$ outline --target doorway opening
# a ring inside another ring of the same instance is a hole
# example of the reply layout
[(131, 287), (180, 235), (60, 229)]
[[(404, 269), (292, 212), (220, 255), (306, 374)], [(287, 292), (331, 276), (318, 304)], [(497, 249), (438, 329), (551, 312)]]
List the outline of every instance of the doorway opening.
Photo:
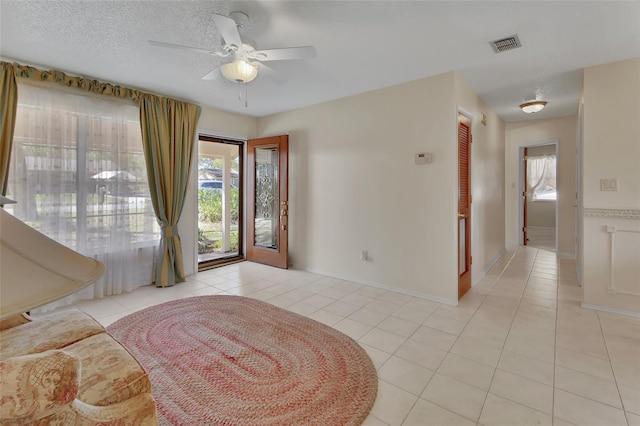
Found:
[(198, 269), (203, 270), (208, 268), (244, 259), (243, 246), (243, 146), (244, 142), (217, 138), (199, 134), (198, 149), (198, 241)]
[(519, 208), (520, 212), (520, 244), (557, 252), (557, 224), (558, 220), (557, 213), (557, 142), (548, 142), (538, 144), (524, 146), (520, 148), (520, 176), (521, 200)]

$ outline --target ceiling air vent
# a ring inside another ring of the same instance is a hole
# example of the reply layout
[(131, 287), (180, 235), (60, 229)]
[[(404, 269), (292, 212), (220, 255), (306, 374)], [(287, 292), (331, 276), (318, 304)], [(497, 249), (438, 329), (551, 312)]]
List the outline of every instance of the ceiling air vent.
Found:
[(499, 53), (521, 47), (521, 44), (517, 34), (501, 39), (497, 40), (491, 42), (491, 44), (495, 52), (495, 53)]

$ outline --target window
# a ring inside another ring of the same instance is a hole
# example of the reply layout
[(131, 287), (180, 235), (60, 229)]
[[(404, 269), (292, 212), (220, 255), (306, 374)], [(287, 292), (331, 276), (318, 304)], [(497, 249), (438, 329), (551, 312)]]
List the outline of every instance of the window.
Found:
[(527, 184), (529, 193), (531, 197), (531, 201), (555, 201), (557, 196), (556, 185), (556, 155), (527, 156)]
[(108, 269), (102, 281), (106, 285), (105, 294), (116, 294), (152, 282), (153, 249), (157, 244), (160, 236), (149, 194), (137, 106), (101, 97), (72, 94), (68, 91), (19, 83), (17, 114), (9, 177), (8, 195), (19, 203), (10, 206), (13, 214), (41, 232), (73, 249), (104, 262)]

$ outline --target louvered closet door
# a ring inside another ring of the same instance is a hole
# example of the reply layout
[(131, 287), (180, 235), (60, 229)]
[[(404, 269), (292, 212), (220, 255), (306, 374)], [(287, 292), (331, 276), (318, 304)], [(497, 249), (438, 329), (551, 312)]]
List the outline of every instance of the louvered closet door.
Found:
[(458, 126), (458, 151), (459, 168), (458, 214), (458, 246), (459, 290), (458, 298), (462, 297), (471, 286), (471, 255), (470, 251), (471, 223), (471, 199), (470, 176), (471, 140), (470, 127), (464, 123), (460, 122)]

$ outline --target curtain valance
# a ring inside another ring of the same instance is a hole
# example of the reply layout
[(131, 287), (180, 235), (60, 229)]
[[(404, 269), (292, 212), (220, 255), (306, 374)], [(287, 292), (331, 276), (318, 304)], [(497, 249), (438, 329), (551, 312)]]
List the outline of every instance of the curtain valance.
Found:
[(61, 71), (53, 70), (41, 70), (32, 66), (22, 65), (14, 62), (13, 64), (4, 62), (2, 63), (13, 67), (16, 77), (26, 78), (37, 81), (56, 83), (66, 87), (75, 88), (96, 94), (111, 96), (134, 101), (138, 101), (141, 95), (146, 92), (89, 78), (74, 76), (70, 76)]

